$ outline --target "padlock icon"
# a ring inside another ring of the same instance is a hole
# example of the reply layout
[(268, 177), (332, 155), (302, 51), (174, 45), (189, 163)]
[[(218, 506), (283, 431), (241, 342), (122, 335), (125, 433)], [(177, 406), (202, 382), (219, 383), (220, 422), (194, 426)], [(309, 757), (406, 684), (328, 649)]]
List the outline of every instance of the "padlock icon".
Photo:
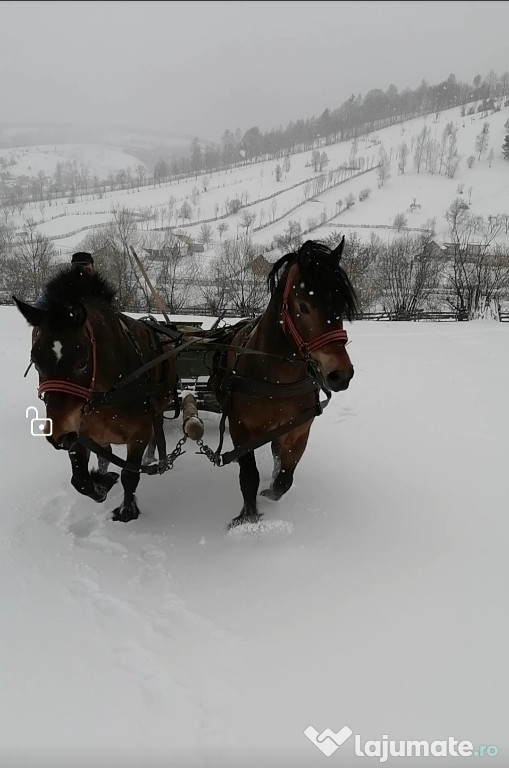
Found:
[(26, 410), (26, 418), (29, 418), (29, 411), (33, 410), (37, 416), (31, 419), (31, 436), (38, 436), (47, 437), (52, 435), (53, 427), (52, 420), (48, 418), (40, 418), (38, 412), (37, 408), (33, 406), (29, 406)]

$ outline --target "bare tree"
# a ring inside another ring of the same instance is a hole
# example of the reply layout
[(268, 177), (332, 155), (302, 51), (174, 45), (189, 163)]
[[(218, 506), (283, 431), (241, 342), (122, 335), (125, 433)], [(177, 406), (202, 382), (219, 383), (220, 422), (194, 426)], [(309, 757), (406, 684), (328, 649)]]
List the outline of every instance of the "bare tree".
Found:
[(444, 128), (442, 133), (442, 137), (440, 142), (439, 157), (439, 173), (441, 173), (448, 140), (451, 135), (455, 135), (456, 131), (452, 122), (448, 122)]
[(327, 153), (323, 150), (320, 154), (319, 165), (319, 170), (322, 171), (325, 167), (328, 164), (329, 160)]
[(457, 312), (460, 319), (473, 319), (484, 315), (488, 306), (493, 302), (499, 303), (502, 296), (509, 288), (509, 258), (507, 251), (496, 243), (496, 239), (503, 229), (502, 217), (489, 217), (486, 221), (481, 217), (472, 215), (463, 200), (455, 199), (447, 211), (446, 216), (449, 226), (452, 251), (447, 276), (447, 302)]
[(210, 183), (210, 176), (206, 175), (204, 175), (201, 180), (203, 191), (206, 192)]
[(198, 269), (194, 256), (187, 253), (187, 249), (184, 242), (178, 237), (170, 235), (164, 241), (162, 248), (164, 259), (157, 273), (156, 286), (170, 313), (175, 313), (186, 307), (191, 290), (197, 283)]
[[(379, 294), (379, 286), (376, 277), (376, 269), (377, 261), (383, 249), (382, 240), (373, 234), (368, 244), (355, 233), (347, 236), (341, 263), (345, 269), (355, 289), (357, 297), (357, 304), (359, 312), (365, 312), (375, 309)], [(340, 243), (343, 233), (337, 231), (326, 238), (325, 243), (333, 249)]]
[(82, 247), (93, 254), (96, 265), (101, 272), (116, 287), (117, 295), (117, 302), (120, 309), (137, 307), (142, 301), (146, 305), (147, 296), (130, 252), (130, 246), (137, 248), (140, 241), (140, 237), (132, 211), (125, 207), (112, 208), (113, 220), (104, 226), (93, 231), (86, 237)]
[(199, 241), (205, 246), (211, 244), (213, 231), (212, 226), (208, 223), (203, 223), (200, 228)]
[(217, 230), (221, 241), (223, 235), (229, 229), (229, 225), (225, 222), (222, 222), (218, 225)]
[(236, 213), (241, 209), (242, 205), (242, 203), (240, 199), (234, 199), (228, 202), (228, 212), (235, 214)]
[(221, 265), (217, 258), (207, 267), (207, 272), (199, 281), (199, 292), (206, 305), (207, 310), (213, 315), (218, 316), (222, 316), (227, 308), (228, 300), (228, 279)]
[(319, 172), (320, 162), (320, 151), (316, 149), (312, 151), (311, 156), (311, 163), (315, 172)]
[(35, 222), (29, 219), (15, 244), (11, 248), (12, 255), (6, 257), (3, 261), (3, 282), (7, 290), (29, 300), (34, 300), (40, 292), (51, 275), (51, 265), (54, 255), (54, 248), (52, 242), (37, 230)]
[(219, 250), (216, 261), (216, 269), (226, 280), (226, 294), (228, 305), (242, 316), (254, 316), (261, 310), (267, 299), (267, 291), (265, 275), (256, 269), (255, 259), (261, 254), (261, 247), (257, 250), (247, 236), (234, 240), (224, 240)]
[(143, 185), (147, 175), (146, 169), (143, 165), (139, 164), (136, 168), (136, 178), (139, 186)]
[(478, 160), (481, 160), (481, 155), (485, 153), (487, 149), (488, 145), (489, 135), (489, 123), (486, 122), (483, 126), (481, 133), (477, 135), (475, 142), (475, 148), (478, 153)]
[(406, 142), (403, 142), (399, 147), (399, 158), (398, 169), (401, 174), (404, 174), (407, 162), (408, 154), (409, 151)]
[(423, 161), (425, 157), (425, 149), (428, 139), (430, 133), (430, 129), (426, 126), (423, 127), (417, 138), (415, 145), (414, 160), (414, 165), (417, 173), (420, 173), (421, 166)]
[(191, 206), (187, 200), (185, 200), (180, 208), (179, 213), (180, 218), (184, 221), (186, 220), (191, 221), (192, 215), (192, 210)]
[(425, 154), (426, 170), (433, 175), (436, 171), (438, 162), (440, 155), (440, 145), (436, 142), (429, 138), (426, 144), (425, 149)]
[(172, 195), (168, 200), (168, 212), (169, 220), (171, 223), (171, 219), (172, 220), (176, 202), (176, 198)]
[(376, 274), (379, 282), (379, 290), (384, 310), (390, 313), (394, 319), (409, 319), (426, 307), (428, 301), (440, 284), (443, 265), (434, 253), (430, 236), (413, 237), (408, 235), (404, 237), (396, 238), (384, 247), (378, 261)]
[(383, 146), (382, 146), (380, 150), (379, 157), (379, 163), (377, 172), (378, 176), (379, 186), (383, 187), (384, 183), (389, 179), (391, 175), (390, 170), (390, 161), (388, 156)]
[(302, 229), (299, 221), (291, 220), (281, 234), (275, 236), (273, 241), (275, 246), (279, 248), (283, 253), (296, 252), (302, 243)]
[(460, 161), (460, 157), (457, 151), (457, 146), (456, 133), (454, 132), (449, 136), (447, 141), (445, 163), (446, 174), (448, 178), (453, 179), (454, 177)]
[(240, 226), (245, 229), (247, 238), (249, 231), (249, 227), (253, 224), (256, 219), (256, 212), (250, 212), (245, 208), (240, 215)]
[(402, 228), (406, 226), (408, 222), (407, 218), (404, 213), (399, 213), (395, 216), (394, 221), (394, 227), (396, 227), (397, 231), (400, 232)]

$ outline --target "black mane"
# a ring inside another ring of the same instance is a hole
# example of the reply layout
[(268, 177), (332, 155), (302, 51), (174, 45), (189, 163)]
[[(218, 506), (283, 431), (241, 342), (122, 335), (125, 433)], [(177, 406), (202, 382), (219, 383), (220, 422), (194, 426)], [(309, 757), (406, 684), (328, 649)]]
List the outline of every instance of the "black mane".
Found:
[(92, 299), (100, 299), (111, 305), (116, 293), (114, 288), (98, 273), (89, 274), (72, 266), (61, 270), (57, 275), (48, 282), (45, 288), (46, 297), (50, 308), (65, 304), (77, 304)]
[(267, 282), (272, 297), (278, 289), (282, 292), (281, 278), (284, 272), (283, 268), (292, 263), (297, 263), (301, 275), (308, 291), (312, 292), (328, 312), (338, 311), (349, 320), (353, 320), (357, 310), (357, 303), (355, 291), (345, 271), (339, 264), (339, 259), (329, 247), (318, 241), (307, 240), (296, 252), (288, 253), (275, 262), (268, 275)]

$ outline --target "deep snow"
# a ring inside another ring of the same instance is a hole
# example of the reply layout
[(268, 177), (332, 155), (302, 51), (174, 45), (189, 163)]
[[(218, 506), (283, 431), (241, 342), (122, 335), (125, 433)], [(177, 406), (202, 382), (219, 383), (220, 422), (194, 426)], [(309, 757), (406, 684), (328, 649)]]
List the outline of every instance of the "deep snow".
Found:
[[(37, 403), (34, 370), (24, 379), (31, 331), (13, 307), (0, 307), (0, 353), (2, 360), (2, 522), (0, 530), (1, 619), (0, 764), (14, 768), (126, 768), (298, 766), (313, 768), (327, 760), (302, 734), (307, 725), (337, 731), (345, 723), (365, 739), (445, 739), (449, 736), (499, 746), (501, 766), (508, 749), (507, 492), (507, 391), (509, 326), (489, 322), (438, 324), (359, 322), (348, 328), (356, 374), (348, 391), (334, 396), (328, 410), (315, 423), (292, 489), (278, 504), (259, 499), (270, 529), (263, 537), (228, 536), (225, 526), (241, 507), (236, 465), (215, 469), (190, 446), (170, 474), (142, 478), (137, 495), (142, 515), (127, 525), (110, 521), (110, 512), (122, 496), (118, 485), (101, 506), (77, 494), (70, 485), (68, 456), (31, 435), (24, 409)], [(351, 739), (326, 764), (344, 766), (371, 764), (354, 756)], [(263, 483), (271, 476), (270, 450), (257, 451)], [(216, 446), (218, 417), (206, 414), (206, 442)], [(180, 437), (178, 425), (167, 427), (169, 447)], [(395, 767), (424, 762), (392, 758)]]

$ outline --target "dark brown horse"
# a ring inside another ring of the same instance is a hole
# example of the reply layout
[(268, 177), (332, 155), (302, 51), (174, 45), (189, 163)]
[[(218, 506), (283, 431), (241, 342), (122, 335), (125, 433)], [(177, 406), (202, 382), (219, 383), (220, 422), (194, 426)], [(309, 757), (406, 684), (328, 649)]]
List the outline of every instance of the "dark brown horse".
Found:
[[(114, 291), (100, 275), (68, 268), (51, 280), (46, 287), (46, 309), (39, 309), (13, 297), (20, 312), (35, 330), (31, 358), (39, 374), (39, 394), (45, 401), (47, 418), (52, 420), (52, 434), (46, 438), (55, 448), (68, 450), (72, 467), (71, 483), (79, 492), (101, 503), (118, 478), (118, 473), (107, 471), (107, 463), (99, 461), (100, 471), (88, 471), (90, 450), (78, 441), (87, 437), (103, 448), (113, 444), (126, 444), (129, 466), (140, 466), (145, 449), (157, 434), (161, 435), (163, 414), (172, 398), (177, 382), (175, 358), (160, 362), (107, 400), (104, 395), (121, 380), (158, 356), (162, 350), (156, 334), (142, 322), (122, 314), (114, 307)], [(123, 468), (121, 475), (124, 497), (122, 504), (114, 510), (113, 519), (128, 522), (139, 515), (135, 495), (140, 473)]]
[[(218, 360), (210, 384), (228, 417), (230, 435), (235, 448), (239, 449), (294, 419), (306, 419), (290, 430), (275, 436), (271, 443), (274, 460), (272, 485), (261, 494), (276, 501), (291, 488), (295, 469), (305, 450), (313, 418), (320, 410), (318, 403), (320, 388), (328, 393), (346, 390), (354, 373), (346, 347), (347, 335), (343, 328), (343, 319), (353, 320), (356, 309), (355, 292), (340, 262), (345, 238), (334, 251), (319, 242), (306, 241), (297, 252), (285, 255), (273, 265), (268, 280), (271, 297), (265, 312), (253, 323), (244, 324), (227, 340), (235, 349), (229, 350)], [(231, 526), (259, 520), (256, 498), (260, 480), (253, 449), (237, 457), (240, 468), (240, 486), (244, 501), (240, 514), (232, 521)], [(238, 347), (264, 354), (242, 353)]]

